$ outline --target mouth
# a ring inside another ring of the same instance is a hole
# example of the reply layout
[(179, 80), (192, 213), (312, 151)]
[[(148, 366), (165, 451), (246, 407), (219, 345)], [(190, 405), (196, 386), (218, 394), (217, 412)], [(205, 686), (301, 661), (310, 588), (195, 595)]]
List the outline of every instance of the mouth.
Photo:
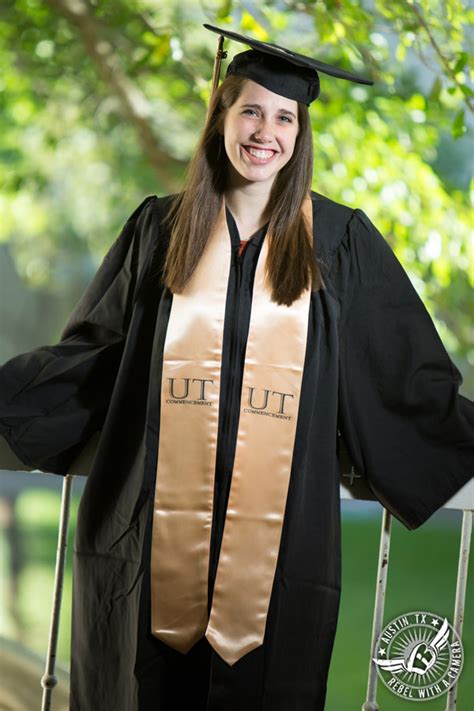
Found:
[(242, 144), (242, 147), (245, 153), (251, 162), (257, 164), (265, 164), (271, 161), (275, 156), (278, 152), (272, 149), (258, 149), (251, 146)]

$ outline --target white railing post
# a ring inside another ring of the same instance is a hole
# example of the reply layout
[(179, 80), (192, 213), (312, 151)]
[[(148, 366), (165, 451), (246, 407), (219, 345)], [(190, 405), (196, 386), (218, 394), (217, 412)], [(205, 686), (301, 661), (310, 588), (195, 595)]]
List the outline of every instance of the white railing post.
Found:
[[(457, 577), (453, 627), (459, 638), (462, 639), (462, 633), (467, 583), (468, 565), (469, 561), (472, 526), (472, 511), (464, 510), (463, 515)], [(446, 711), (456, 711), (457, 688), (458, 682), (457, 680), (454, 685), (448, 690), (447, 696)]]
[(371, 649), (369, 667), (367, 693), (366, 700), (362, 706), (362, 711), (378, 711), (379, 707), (376, 699), (377, 685), (377, 673), (375, 663), (371, 660), (377, 656), (376, 646), (378, 639), (383, 627), (383, 621), (385, 598), (387, 583), (391, 533), (391, 515), (384, 507), (383, 512), (381, 530), (377, 574), (377, 579), (372, 630)]
[(71, 494), (72, 490), (73, 475), (68, 474), (64, 477), (62, 493), (56, 562), (53, 596), (47, 656), (45, 673), (41, 680), (43, 691), (41, 711), (50, 711), (53, 691), (57, 683), (55, 672), (57, 645), (62, 597), (67, 544)]

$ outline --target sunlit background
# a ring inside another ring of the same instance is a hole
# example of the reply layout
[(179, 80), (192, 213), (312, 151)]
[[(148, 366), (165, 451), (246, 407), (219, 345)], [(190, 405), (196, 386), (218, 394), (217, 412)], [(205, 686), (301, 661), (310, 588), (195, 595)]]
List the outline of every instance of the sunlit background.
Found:
[[(65, 321), (128, 216), (146, 195), (164, 195), (179, 190), (205, 117), (217, 37), (201, 27), (204, 21), (285, 46), (372, 77), (376, 85), (367, 87), (321, 76), (322, 95), (311, 107), (315, 160), (313, 189), (339, 202), (363, 209), (389, 242), (430, 312), (442, 341), (464, 380), (461, 393), (474, 398), (474, 363), (472, 214), (468, 197), (472, 178), (474, 93), (470, 82), (473, 10), (459, 0), (325, 1), (223, 1), (75, 0), (18, 0), (0, 7), (0, 363), (37, 346), (56, 343)], [(6, 711), (31, 711), (39, 707), (41, 671), (46, 652), (62, 480), (55, 475), (0, 472), (0, 635), (3, 641), (2, 684), (8, 688), (0, 707)], [(381, 509), (379, 504), (353, 502), (343, 505), (343, 589), (340, 618), (329, 679), (327, 711), (353, 711), (365, 700)], [(441, 511), (419, 530), (411, 533), (395, 520), (385, 620), (418, 608), (444, 614), (452, 621), (461, 514)], [(76, 514), (84, 479), (75, 478), (58, 656), (61, 673), (54, 710), (66, 709), (70, 635), (71, 553)], [(474, 622), (472, 604), (467, 608), (464, 625), (465, 666), (459, 687), (457, 711), (471, 711), (473, 703)], [(402, 711), (409, 707), (380, 685), (379, 704), (384, 711)], [(430, 711), (445, 709), (445, 698), (429, 702)], [(230, 57), (243, 48), (227, 42)], [(21, 702), (7, 695), (16, 686)], [(22, 672), (13, 680), (13, 663)]]

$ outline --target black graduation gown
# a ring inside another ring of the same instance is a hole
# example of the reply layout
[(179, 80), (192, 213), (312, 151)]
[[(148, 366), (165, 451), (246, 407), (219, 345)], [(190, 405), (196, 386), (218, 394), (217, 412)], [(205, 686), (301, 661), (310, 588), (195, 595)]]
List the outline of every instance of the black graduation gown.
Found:
[[(159, 423), (162, 353), (173, 295), (157, 279), (169, 238), (160, 223), (168, 198), (147, 197), (131, 215), (66, 324), (58, 344), (41, 347), (11, 359), (0, 368), (0, 433), (24, 464), (63, 475), (94, 432), (102, 431), (80, 504), (75, 540), (71, 680), (72, 711), (167, 711), (184, 708), (199, 711), (316, 711), (324, 708), (327, 676), (336, 628), (340, 595), (340, 521), (338, 429), (358, 472), (365, 476), (375, 496), (409, 529), (420, 526), (471, 477), (474, 469), (474, 404), (457, 392), (463, 379), (446, 352), (427, 311), (389, 245), (362, 211), (354, 210), (312, 192), (315, 248), (328, 289), (311, 293), (307, 347), (293, 462), (282, 537), (263, 645), (228, 667), (203, 638), (184, 656), (150, 635), (150, 543)], [(211, 597), (232, 472), (243, 361), (251, 307), (252, 283), (265, 229), (257, 232), (238, 261), (239, 236), (228, 212), (234, 254), (226, 304), (219, 431), (209, 583)]]

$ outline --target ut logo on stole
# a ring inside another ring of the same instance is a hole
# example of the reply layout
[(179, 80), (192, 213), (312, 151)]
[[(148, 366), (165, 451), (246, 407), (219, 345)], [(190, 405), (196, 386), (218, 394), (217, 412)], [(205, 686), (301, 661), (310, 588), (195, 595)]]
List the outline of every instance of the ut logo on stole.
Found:
[[(212, 402), (206, 397), (206, 384), (215, 382), (211, 379), (189, 378), (168, 378), (169, 388), (169, 398), (165, 402), (170, 403), (193, 404), (212, 406)], [(177, 381), (180, 381), (178, 385)]]
[[(294, 394), (277, 391), (266, 388), (258, 388), (247, 386), (247, 394), (242, 399), (243, 411), (252, 414), (263, 415), (280, 419), (291, 420), (292, 416), (286, 413), (284, 409), (288, 407), (287, 398), (294, 398)], [(169, 396), (166, 402), (170, 404), (194, 404), (211, 406), (212, 402), (206, 397), (209, 383), (214, 384), (213, 379), (189, 378), (168, 378)]]
[(285, 393), (264, 388), (258, 388), (247, 386), (247, 406), (244, 405), (243, 411), (248, 413), (269, 416), (289, 420), (293, 417), (285, 413), (285, 408), (287, 405), (286, 398), (294, 398), (294, 395), (290, 393)]

